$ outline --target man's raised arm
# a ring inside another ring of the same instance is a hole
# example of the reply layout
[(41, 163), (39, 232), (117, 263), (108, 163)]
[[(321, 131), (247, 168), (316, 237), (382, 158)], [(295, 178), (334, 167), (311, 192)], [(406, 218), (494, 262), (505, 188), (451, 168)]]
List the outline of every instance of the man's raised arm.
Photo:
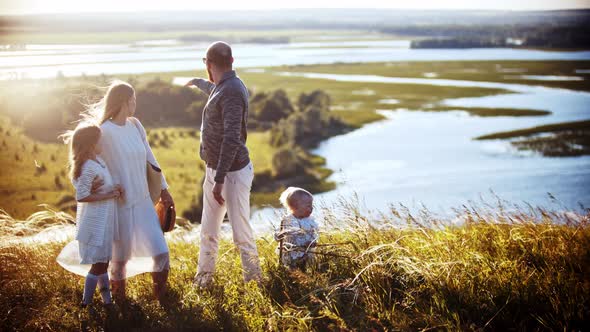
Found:
[(215, 84), (207, 80), (200, 78), (196, 78), (191, 80), (185, 84), (185, 87), (195, 86), (208, 95), (209, 95), (214, 88), (215, 88)]

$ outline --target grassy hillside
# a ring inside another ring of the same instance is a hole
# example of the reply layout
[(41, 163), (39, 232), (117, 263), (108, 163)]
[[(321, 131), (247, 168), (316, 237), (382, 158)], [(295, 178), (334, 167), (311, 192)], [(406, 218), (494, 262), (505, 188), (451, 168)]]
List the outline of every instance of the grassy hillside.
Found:
[(71, 204), (73, 188), (67, 176), (67, 150), (65, 145), (44, 143), (34, 141), (23, 134), (22, 129), (11, 125), (5, 117), (0, 117), (0, 142), (2, 149), (0, 156), (0, 164), (2, 168), (0, 175), (0, 207), (16, 217), (21, 218), (39, 209), (37, 205), (43, 202), (67, 209), (68, 204)]
[[(5, 118), (0, 118), (0, 144), (3, 150), (0, 156), (0, 163), (3, 169), (0, 173), (0, 207), (16, 218), (23, 218), (36, 211), (43, 209), (39, 204), (45, 203), (70, 212), (75, 205), (73, 187), (67, 175), (67, 146), (63, 144), (42, 143), (28, 138), (20, 128), (12, 126)], [(155, 154), (164, 170), (180, 214), (190, 209), (201, 193), (201, 182), (204, 172), (204, 165), (198, 155), (199, 143), (199, 133), (194, 128), (170, 128), (148, 129), (148, 136)], [(269, 132), (253, 132), (248, 135), (248, 145), (256, 173), (261, 173), (270, 170), (274, 148), (269, 145)], [(259, 204), (267, 202), (266, 195), (253, 193), (252, 201)]]
[(57, 265), (55, 258), (65, 243), (54, 243), (6, 246), (0, 249), (0, 276), (0, 330), (74, 330), (85, 324), (96, 330), (106, 326), (116, 330), (168, 331), (191, 330), (267, 331), (388, 330), (582, 330), (590, 321), (590, 264), (590, 230), (588, 216), (529, 208), (509, 213), (500, 206), (486, 210), (466, 209), (458, 212), (459, 224), (441, 222), (427, 211), (416, 217), (393, 207), (389, 213), (372, 222), (351, 204), (339, 207), (326, 210), (317, 263), (308, 273), (285, 271), (277, 265), (276, 243), (268, 235), (257, 240), (263, 269), (264, 279), (260, 287), (253, 283), (242, 285), (239, 256), (231, 242), (222, 241), (215, 283), (211, 289), (197, 290), (192, 287), (192, 278), (196, 270), (199, 244), (175, 241), (175, 235), (168, 235), (172, 262), (169, 292), (162, 308), (151, 298), (150, 279), (145, 275), (130, 279), (128, 293), (131, 302), (117, 305), (114, 318), (107, 322), (97, 294), (93, 307), (97, 314), (92, 315), (78, 307), (83, 287), (83, 279), (67, 272)]

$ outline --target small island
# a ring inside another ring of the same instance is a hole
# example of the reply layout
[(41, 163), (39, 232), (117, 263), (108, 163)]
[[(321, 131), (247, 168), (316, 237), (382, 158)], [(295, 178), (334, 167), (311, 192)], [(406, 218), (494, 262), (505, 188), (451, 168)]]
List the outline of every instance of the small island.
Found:
[(475, 138), (478, 140), (503, 139), (511, 139), (511, 144), (519, 150), (530, 150), (538, 152), (547, 157), (564, 157), (590, 155), (590, 121), (581, 121), (553, 124), (540, 126), (518, 130), (502, 132), (482, 136)]

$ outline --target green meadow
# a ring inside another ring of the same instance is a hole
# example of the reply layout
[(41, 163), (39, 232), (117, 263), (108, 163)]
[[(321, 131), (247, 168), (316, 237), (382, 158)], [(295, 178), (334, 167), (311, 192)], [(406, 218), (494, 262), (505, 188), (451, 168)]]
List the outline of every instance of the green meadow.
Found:
[[(5, 118), (0, 129), (3, 150), (0, 159), (3, 170), (0, 175), (0, 185), (2, 192), (0, 207), (13, 217), (24, 218), (41, 208), (39, 204), (49, 204), (59, 209), (71, 211), (75, 204), (73, 188), (67, 174), (67, 146), (63, 144), (37, 142), (24, 135), (20, 129), (12, 127)], [(166, 137), (166, 143), (157, 139), (152, 139), (152, 149), (163, 167), (178, 209), (182, 212), (189, 209), (200, 199), (201, 189), (201, 180), (204, 174), (204, 165), (198, 156), (199, 134), (192, 128), (168, 128), (150, 129), (147, 137)], [(250, 133), (248, 139), (248, 146), (251, 152), (251, 157), (257, 173), (269, 171), (271, 167), (271, 158), (275, 149), (268, 142), (268, 132)], [(262, 193), (253, 193), (252, 199), (253, 203), (263, 204), (275, 200)]]
[[(374, 75), (394, 77), (415, 77), (420, 78), (429, 77), (427, 73), (436, 74), (431, 78), (476, 81), (511, 83), (565, 88), (575, 90), (590, 91), (590, 86), (587, 81), (590, 77), (590, 73), (580, 73), (575, 70), (590, 70), (590, 61), (583, 60), (575, 61), (426, 61), (346, 64), (299, 66), (289, 66), (287, 71), (323, 73), (355, 74), (360, 75)], [(521, 75), (543, 75), (566, 76), (578, 76), (586, 79), (573, 81), (530, 80), (518, 77)]]

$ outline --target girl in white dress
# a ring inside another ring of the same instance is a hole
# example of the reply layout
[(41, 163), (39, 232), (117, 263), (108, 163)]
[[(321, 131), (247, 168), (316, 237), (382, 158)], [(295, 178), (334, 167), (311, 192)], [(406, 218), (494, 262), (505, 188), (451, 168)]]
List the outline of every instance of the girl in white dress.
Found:
[[(146, 176), (146, 166), (148, 162), (159, 169), (161, 169), (154, 156), (147, 140), (145, 130), (139, 121), (133, 117), (136, 107), (135, 91), (131, 85), (121, 81), (115, 81), (110, 86), (103, 100), (89, 110), (87, 116), (94, 120), (100, 125), (102, 133), (99, 143), (102, 151), (101, 155), (110, 171), (115, 183), (120, 183), (125, 190), (125, 198), (118, 201), (116, 208), (118, 219), (118, 239), (113, 242), (113, 257), (110, 268), (112, 292), (116, 299), (125, 299), (125, 279), (141, 273), (151, 272), (154, 285), (153, 291), (156, 298), (160, 300), (164, 292), (169, 270), (169, 251), (149, 191)], [(162, 191), (159, 199), (168, 207), (173, 205), (173, 200), (167, 189), (168, 185), (162, 174)]]
[[(111, 303), (111, 295), (109, 289), (109, 280), (107, 269), (112, 256), (112, 249), (113, 241), (116, 237), (116, 219), (115, 200), (122, 195), (122, 188), (118, 185), (114, 185), (110, 174), (103, 160), (99, 158), (100, 148), (98, 144), (101, 133), (99, 126), (80, 124), (70, 135), (70, 173), (72, 181), (76, 190), (77, 210), (76, 218), (77, 228), (76, 240), (69, 243), (62, 251), (57, 259), (58, 263), (71, 272), (86, 276), (82, 303), (84, 307), (92, 302), (93, 295), (98, 283), (103, 301), (105, 305)], [(94, 193), (91, 192), (92, 183), (96, 178), (104, 183), (100, 190)]]

